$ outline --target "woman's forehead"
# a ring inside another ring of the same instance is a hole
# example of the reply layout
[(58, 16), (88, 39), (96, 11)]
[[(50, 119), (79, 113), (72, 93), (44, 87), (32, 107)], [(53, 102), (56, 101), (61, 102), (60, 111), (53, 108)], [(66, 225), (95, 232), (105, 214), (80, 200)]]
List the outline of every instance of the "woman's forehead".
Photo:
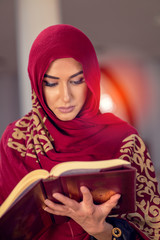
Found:
[(70, 70), (72, 71), (73, 69), (73, 72), (79, 70), (77, 71), (82, 71), (83, 69), (82, 64), (74, 59), (75, 58), (60, 58), (55, 60), (50, 63), (48, 68), (46, 72), (46, 73), (51, 72), (58, 72)]

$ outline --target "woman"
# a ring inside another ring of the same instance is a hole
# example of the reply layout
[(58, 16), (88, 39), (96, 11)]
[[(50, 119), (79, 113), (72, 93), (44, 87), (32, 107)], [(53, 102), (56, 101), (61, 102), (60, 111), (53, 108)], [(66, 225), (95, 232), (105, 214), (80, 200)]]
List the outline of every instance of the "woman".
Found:
[(79, 160), (84, 161), (89, 161), (118, 158), (124, 159), (130, 161), (132, 166), (137, 167), (137, 185), (136, 212), (131, 214), (125, 214), (108, 218), (109, 211), (117, 204), (119, 198), (119, 194), (114, 195), (110, 200), (103, 204), (97, 206), (93, 204), (92, 197), (88, 189), (84, 187), (80, 188), (84, 199), (80, 204), (58, 193), (53, 196), (63, 203), (63, 205), (56, 204), (48, 200), (44, 200), (46, 205), (45, 210), (56, 215), (69, 217), (69, 220), (60, 224), (56, 224), (43, 234), (40, 239), (75, 239), (79, 240), (84, 239), (112, 239), (113, 235), (118, 236), (111, 230), (116, 227), (122, 231), (121, 235), (118, 239), (151, 239), (158, 240), (160, 236), (160, 222), (159, 195), (154, 171), (150, 157), (146, 148), (142, 140), (135, 129), (125, 122), (111, 114), (101, 114), (99, 111), (100, 83), (100, 71), (96, 55), (93, 47), (90, 41), (80, 30), (68, 25), (58, 25), (49, 27), (41, 32), (33, 43), (30, 53), (29, 59), (28, 70), (32, 88), (32, 111), (19, 120), (9, 125), (4, 133), (2, 137), (0, 150), (1, 154), (0, 165), (1, 177), (0, 181), (1, 201), (2, 203), (21, 178), (29, 172), (35, 169), (41, 168), (49, 170), (59, 162)]

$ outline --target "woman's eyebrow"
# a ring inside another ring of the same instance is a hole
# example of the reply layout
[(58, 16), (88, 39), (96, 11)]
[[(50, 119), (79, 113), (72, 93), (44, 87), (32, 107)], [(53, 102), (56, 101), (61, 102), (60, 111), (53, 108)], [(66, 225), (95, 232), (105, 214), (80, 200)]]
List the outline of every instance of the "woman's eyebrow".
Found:
[(57, 77), (46, 74), (44, 74), (44, 78), (45, 77), (53, 79), (60, 79)]
[(70, 76), (70, 78), (73, 78), (77, 76), (78, 75), (82, 74), (83, 73), (83, 69), (82, 71), (80, 71)]
[[(59, 77), (52, 76), (47, 74), (44, 74), (44, 78), (45, 77), (53, 79), (59, 79)], [(84, 71), (80, 71), (70, 76), (70, 78), (73, 78), (77, 76), (78, 75), (82, 74), (83, 72)]]

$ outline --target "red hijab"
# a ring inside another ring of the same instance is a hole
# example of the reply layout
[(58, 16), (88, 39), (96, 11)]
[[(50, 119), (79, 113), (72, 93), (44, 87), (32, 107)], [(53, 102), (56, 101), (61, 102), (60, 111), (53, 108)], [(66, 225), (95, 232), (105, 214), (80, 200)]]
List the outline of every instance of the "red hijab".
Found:
[[(77, 29), (72, 26), (62, 24), (49, 27), (41, 32), (35, 40), (30, 51), (28, 69), (33, 91), (34, 90), (41, 104), (46, 112), (57, 124), (61, 126), (64, 122), (57, 122), (53, 113), (49, 111), (45, 104), (43, 99), (42, 84), (43, 79), (44, 75), (48, 68), (51, 62), (59, 58), (66, 58), (71, 57), (81, 63), (83, 67), (84, 75), (86, 82), (92, 94), (92, 96), (88, 100), (83, 111), (81, 117), (86, 118), (93, 116), (97, 114), (99, 108), (100, 86), (100, 71), (95, 51), (90, 41), (81, 31)], [(73, 128), (73, 122), (67, 122), (67, 129), (69, 124)], [(75, 120), (76, 124), (78, 123), (76, 118)], [(66, 124), (62, 125), (65, 126)]]
[[(33, 92), (34, 100), (33, 109), (35, 104), (39, 104), (39, 111), (42, 118), (45, 118), (45, 125), (48, 130), (50, 135), (55, 141), (51, 143), (55, 146), (53, 150), (47, 153), (47, 157), (52, 161), (50, 168), (54, 164), (60, 161), (77, 160), (93, 160), (107, 158), (106, 154), (101, 155), (99, 152), (104, 152), (104, 145), (102, 141), (106, 142), (103, 130), (106, 129), (106, 124), (113, 124), (122, 123), (122, 121), (111, 114), (107, 114), (101, 115), (99, 111), (100, 89), (100, 70), (96, 54), (93, 46), (89, 39), (79, 30), (72, 26), (60, 24), (60, 25), (51, 26), (41, 32), (35, 40), (32, 46), (29, 57), (28, 70)], [(82, 64), (85, 80), (89, 89), (87, 99), (82, 110), (74, 120), (70, 121), (60, 121), (47, 106), (44, 100), (43, 93), (42, 84), (45, 72), (46, 72), (51, 62), (59, 58), (66, 58), (71, 57), (73, 58)], [(48, 168), (46, 160), (42, 163), (42, 167)], [(95, 139), (97, 139), (98, 143), (95, 143)], [(96, 148), (90, 147), (94, 145)], [(104, 135), (104, 140), (101, 139)], [(43, 159), (40, 156), (39, 159)]]

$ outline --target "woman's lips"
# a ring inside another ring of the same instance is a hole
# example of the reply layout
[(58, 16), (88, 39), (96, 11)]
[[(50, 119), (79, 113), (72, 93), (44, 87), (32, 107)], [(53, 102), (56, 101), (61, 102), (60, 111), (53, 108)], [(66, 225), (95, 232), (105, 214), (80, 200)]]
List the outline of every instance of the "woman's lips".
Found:
[(71, 106), (67, 107), (59, 107), (58, 110), (62, 113), (69, 113), (73, 111), (75, 107), (76, 106)]

